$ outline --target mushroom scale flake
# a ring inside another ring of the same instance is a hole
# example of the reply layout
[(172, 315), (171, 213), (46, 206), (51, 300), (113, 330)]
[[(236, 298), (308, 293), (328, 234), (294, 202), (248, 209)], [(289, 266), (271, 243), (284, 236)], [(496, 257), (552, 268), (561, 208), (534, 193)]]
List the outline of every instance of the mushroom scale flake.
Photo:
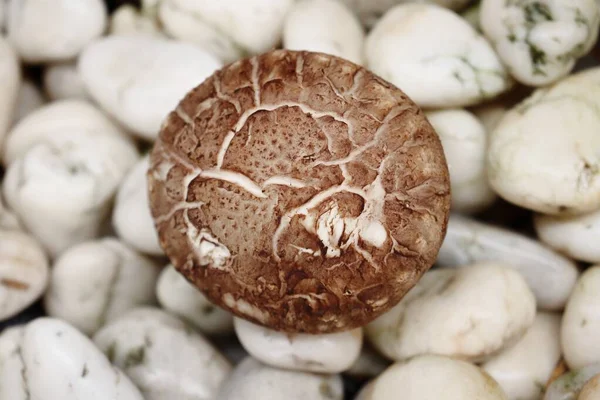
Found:
[(279, 331), (313, 333), (337, 332), (363, 326), (399, 302), (434, 262), (445, 234), (450, 204), (449, 172), (440, 141), (420, 109), (399, 89), (365, 69), (344, 59), (319, 53), (276, 50), (223, 67), (190, 92), (167, 117), (153, 149), (148, 174), (150, 207), (162, 248), (178, 270), (216, 304), (242, 318)]

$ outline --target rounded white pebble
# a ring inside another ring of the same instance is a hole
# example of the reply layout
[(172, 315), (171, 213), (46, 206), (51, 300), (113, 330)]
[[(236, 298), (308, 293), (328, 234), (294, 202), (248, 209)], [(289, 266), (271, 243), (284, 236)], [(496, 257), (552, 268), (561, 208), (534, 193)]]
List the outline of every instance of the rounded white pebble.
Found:
[(577, 216), (554, 216), (539, 214), (535, 216), (534, 223), (537, 234), (541, 241), (553, 248), (575, 259), (591, 263), (600, 263), (600, 246), (597, 245), (597, 238), (600, 237), (600, 210), (594, 212)]
[(159, 17), (165, 31), (171, 36), (181, 40), (193, 42), (198, 44), (209, 51), (224, 62), (231, 62), (250, 54), (256, 54), (265, 52), (277, 46), (281, 39), (284, 20), (286, 14), (293, 4), (295, 0), (232, 0), (215, 2), (190, 0), (163, 0), (159, 7)]
[(155, 36), (164, 36), (156, 15), (147, 9), (138, 10), (135, 6), (128, 4), (124, 4), (118, 8), (111, 14), (109, 28), (109, 35), (130, 35), (135, 34)]
[(499, 383), (509, 399), (530, 400), (537, 400), (542, 397), (544, 388), (561, 356), (560, 337), (560, 329), (561, 319), (559, 314), (540, 313), (536, 317), (533, 325), (518, 343), (498, 354), (481, 366), (487, 372)]
[(404, 400), (464, 400), (468, 399), (487, 400), (507, 400), (506, 396), (496, 381), (475, 365), (462, 361), (444, 357), (431, 355), (427, 355), (414, 358), (406, 362), (393, 364), (375, 380), (364, 388), (360, 395), (360, 400), (395, 400), (400, 398)]
[(33, 238), (26, 234), (15, 230), (0, 230), (0, 321), (5, 320), (19, 313), (39, 298), (47, 287), (49, 276), (49, 263), (47, 257), (42, 248)]
[(45, 310), (51, 316), (63, 319), (87, 334), (92, 334), (103, 326), (108, 321), (115, 319), (134, 307), (155, 303), (154, 289), (160, 270), (153, 261), (140, 255), (116, 239), (107, 238), (76, 245), (65, 252), (56, 260), (51, 273), (51, 282), (45, 297)]
[(90, 42), (104, 32), (107, 20), (107, 11), (103, 0), (56, 0), (52, 1), (42, 0), (8, 0), (7, 11), (7, 22), (8, 38), (15, 47), (20, 56), (25, 62), (36, 63), (70, 59), (78, 55), (81, 50)]
[(446, 108), (473, 105), (494, 97), (510, 88), (512, 82), (490, 44), (465, 21), (453, 12), (433, 4), (402, 4), (390, 10), (377, 24), (369, 34), (366, 41), (366, 56), (369, 69), (397, 86), (419, 105), (426, 108)]
[(156, 288), (156, 294), (159, 302), (162, 307), (169, 312), (180, 317), (192, 324), (201, 331), (206, 334), (213, 335), (221, 335), (233, 332), (233, 316), (228, 312), (213, 304), (206, 298), (202, 292), (185, 279), (183, 275), (176, 271), (170, 263), (161, 273)]
[(94, 342), (116, 366), (122, 369), (140, 389), (146, 400), (176, 399), (181, 400), (209, 400), (213, 399), (220, 385), (229, 374), (231, 369), (229, 362), (202, 336), (192, 331), (180, 320), (158, 309), (148, 308), (139, 308), (129, 312), (118, 319), (106, 325), (94, 335)]
[(581, 276), (570, 297), (564, 312), (561, 333), (562, 346), (566, 363), (572, 369), (578, 369), (594, 363), (600, 363), (600, 266), (594, 266), (585, 271)]
[(100, 135), (90, 137), (73, 135), (60, 143), (42, 143), (35, 146), (20, 158), (10, 164), (3, 185), (3, 194), (9, 207), (16, 213), (26, 229), (36, 237), (53, 258), (70, 247), (100, 235), (104, 223), (109, 216), (111, 204), (120, 182), (128, 170), (137, 160), (137, 151), (131, 143), (118, 136)]
[(160, 255), (165, 254), (159, 244), (158, 237), (150, 211), (148, 200), (148, 188), (146, 174), (149, 168), (149, 159), (146, 155), (131, 169), (123, 180), (119, 188), (116, 198), (112, 216), (113, 227), (120, 238), (136, 250), (151, 255)]
[(4, 164), (8, 165), (20, 157), (24, 156), (32, 147), (41, 143), (61, 143), (68, 142), (73, 136), (87, 136), (91, 137), (99, 135), (115, 136), (131, 142), (116, 125), (94, 106), (87, 101), (79, 100), (62, 100), (47, 104), (28, 115), (11, 129), (7, 137), (2, 155)]
[(236, 335), (244, 347), (253, 357), (266, 364), (275, 367), (308, 372), (329, 373), (339, 373), (351, 367), (358, 357), (362, 346), (363, 333), (361, 328), (338, 333), (318, 335), (300, 334), (288, 334), (269, 329), (236, 317), (234, 321)]
[(481, 263), (459, 269), (438, 269), (427, 272), (412, 290), (392, 309), (366, 326), (366, 334), (372, 344), (383, 354), (391, 359), (400, 361), (417, 355), (428, 354), (444, 355), (471, 361), (483, 361), (520, 339), (533, 323), (535, 315), (535, 299), (522, 276), (513, 270), (500, 264)]
[(247, 358), (237, 365), (230, 377), (223, 384), (214, 400), (277, 400), (281, 399), (292, 400), (343, 400), (343, 385), (340, 375), (327, 375), (287, 370), (270, 367), (251, 357)]
[(462, 109), (450, 109), (429, 112), (425, 115), (434, 128), (441, 140), (448, 165), (450, 174), (452, 201), (452, 210), (461, 213), (475, 213), (481, 211), (490, 205), (496, 197), (488, 182), (486, 168), (487, 137), (485, 129), (481, 122), (470, 112)]
[(46, 66), (43, 75), (43, 80), (44, 90), (51, 100), (74, 99), (88, 99), (89, 97), (79, 74), (75, 61), (69, 61), (60, 63), (54, 63)]
[(20, 86), (13, 118), (13, 124), (21, 120), (29, 114), (43, 106), (46, 102), (43, 94), (35, 84), (29, 80), (23, 80)]
[(549, 84), (569, 74), (578, 59), (588, 53), (596, 41), (600, 22), (600, 12), (596, 0), (564, 0), (542, 1), (508, 2), (504, 0), (482, 0), (480, 10), (481, 29), (494, 45), (498, 54), (513, 76), (521, 83), (533, 86), (541, 86)]
[(305, 50), (325, 53), (341, 57), (358, 64), (363, 64), (363, 51), (365, 35), (362, 27), (356, 16), (343, 4), (334, 0), (306, 0), (308, 1), (297, 2), (287, 14), (284, 25), (283, 38), (283, 47), (292, 50)]
[(100, 400), (142, 400), (143, 398), (139, 391), (125, 374), (110, 364), (109, 360), (95, 347), (91, 340), (66, 322), (57, 319), (44, 317), (37, 319), (25, 326), (21, 341), (18, 345), (16, 362), (22, 362), (20, 386), (13, 397), (7, 397), (13, 400), (24, 394), (23, 399)]
[(569, 259), (545, 247), (538, 242), (516, 232), (479, 222), (473, 219), (454, 214), (450, 216), (447, 228), (447, 233), (438, 255), (437, 264), (444, 267), (460, 267), (477, 262), (481, 262), (501, 260), (506, 265), (518, 271), (525, 279), (535, 295), (537, 306), (545, 310), (561, 310), (566, 303), (579, 275), (576, 265)]
[(593, 68), (569, 77), (550, 87), (536, 90), (532, 95), (509, 111), (491, 133), (488, 154), (488, 175), (492, 186), (497, 193), (506, 200), (522, 207), (547, 214), (580, 214), (596, 210), (600, 202), (600, 137), (597, 133), (597, 128), (600, 123), (600, 116), (596, 108), (600, 103), (600, 68)]
[(2, 149), (6, 134), (13, 121), (21, 80), (21, 72), (19, 62), (17, 55), (8, 41), (0, 34), (0, 152)]
[(78, 69), (89, 95), (108, 112), (133, 132), (144, 138), (152, 140), (157, 137), (160, 127), (167, 115), (189, 91), (201, 83), (222, 65), (218, 60), (195, 45), (165, 39), (143, 36), (110, 36), (96, 41), (88, 46), (79, 57)]
[(600, 374), (600, 363), (598, 363), (576, 370), (564, 374), (550, 384), (545, 393), (544, 400), (572, 400), (576, 399), (580, 392), (589, 381), (597, 375)]
[(21, 355), (21, 347), (25, 326), (23, 325), (18, 325), (4, 329), (0, 334), (0, 399), (13, 400), (27, 400), (26, 384), (22, 375), (23, 367), (23, 361)]
[(578, 396), (577, 400), (596, 400), (600, 399), (600, 373), (588, 381), (583, 388)]

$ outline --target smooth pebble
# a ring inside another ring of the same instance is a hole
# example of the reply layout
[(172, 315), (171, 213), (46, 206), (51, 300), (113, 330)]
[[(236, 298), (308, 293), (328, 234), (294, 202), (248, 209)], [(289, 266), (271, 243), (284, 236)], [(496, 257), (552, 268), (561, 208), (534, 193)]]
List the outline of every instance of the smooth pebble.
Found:
[(600, 373), (600, 363), (596, 364), (593, 364), (583, 368), (571, 371), (561, 376), (552, 382), (547, 388), (543, 400), (575, 400), (585, 385), (593, 378)]
[(343, 384), (340, 375), (327, 375), (287, 370), (270, 367), (251, 357), (247, 357), (235, 367), (234, 371), (221, 387), (215, 400), (278, 400), (282, 399), (291, 400), (343, 400)]
[(484, 361), (519, 340), (533, 324), (535, 315), (535, 298), (521, 275), (508, 267), (498, 263), (481, 263), (459, 269), (437, 269), (427, 272), (416, 285), (396, 306), (366, 326), (367, 337), (377, 350), (390, 359), (399, 361), (423, 354), (435, 354), (449, 356), (475, 362)]
[(358, 64), (363, 64), (365, 34), (362, 26), (355, 15), (343, 4), (334, 0), (306, 0), (295, 4), (286, 16), (283, 33), (283, 48), (293, 50), (303, 50), (326, 53), (343, 58)]
[(571, 369), (578, 369), (591, 364), (600, 363), (600, 266), (594, 266), (586, 270), (581, 276), (574, 289), (565, 309), (562, 322), (561, 338), (565, 361)]
[(43, 94), (37, 86), (31, 80), (25, 79), (21, 83), (13, 116), (13, 124), (21, 120), (32, 112), (43, 106), (46, 102)]
[(447, 108), (473, 105), (494, 97), (512, 87), (511, 79), (489, 43), (464, 20), (450, 10), (431, 4), (402, 4), (393, 8), (382, 17), (368, 35), (365, 48), (368, 67), (375, 73), (400, 88), (422, 108)]
[(204, 333), (210, 335), (220, 335), (233, 333), (233, 316), (228, 312), (213, 304), (205, 297), (203, 293), (192, 284), (170, 264), (163, 269), (158, 280), (156, 288), (156, 294), (161, 307), (173, 314), (178, 316), (187, 321)]
[[(141, 10), (130, 4), (124, 4), (118, 8), (111, 14), (109, 26), (109, 35), (144, 35), (164, 37), (164, 34), (154, 11), (155, 7), (146, 6), (142, 5)], [(148, 3), (146, 0), (142, 3)]]
[(477, 262), (502, 260), (504, 264), (518, 271), (525, 279), (535, 295), (538, 307), (545, 310), (561, 310), (565, 305), (579, 275), (578, 269), (572, 261), (542, 245), (538, 242), (519, 233), (477, 221), (471, 218), (454, 214), (450, 216), (446, 236), (438, 254), (437, 264), (444, 267), (460, 267)]
[(8, 230), (0, 229), (0, 322), (17, 314), (41, 297), (48, 284), (49, 276), (49, 261), (41, 245), (28, 234), (15, 230)]
[(35, 63), (65, 60), (76, 57), (85, 46), (104, 32), (107, 20), (107, 11), (103, 0), (55, 0), (51, 1), (43, 0), (8, 0), (7, 9), (7, 24), (8, 38), (15, 47), (21, 58), (26, 62)]
[(577, 400), (596, 400), (600, 399), (600, 373), (588, 381), (582, 389), (579, 395)]
[(86, 47), (79, 58), (78, 71), (90, 96), (110, 114), (130, 130), (143, 138), (150, 140), (155, 139), (165, 118), (184, 96), (189, 91), (201, 83), (222, 65), (219, 61), (201, 48), (192, 44), (145, 36), (110, 36), (98, 40)]
[(444, 357), (431, 355), (423, 355), (403, 363), (399, 362), (392, 365), (371, 383), (367, 385), (359, 395), (359, 400), (396, 400), (400, 398), (404, 400), (464, 400), (468, 399), (487, 400), (507, 400), (506, 396), (496, 381), (475, 365), (462, 361)]
[(2, 149), (7, 132), (13, 121), (18, 97), (21, 80), (21, 72), (18, 57), (11, 45), (4, 37), (0, 35), (0, 152)]
[(146, 400), (162, 400), (166, 399), (189, 400), (213, 400), (223, 380), (230, 374), (231, 365), (206, 339), (190, 330), (183, 322), (161, 310), (150, 308), (140, 308), (131, 311), (106, 325), (94, 335), (94, 341), (116, 366), (122, 369), (140, 389)]
[(301, 334), (288, 334), (272, 330), (255, 324), (240, 318), (234, 317), (234, 323), (236, 335), (244, 347), (253, 357), (262, 362), (273, 367), (309, 372), (328, 373), (338, 373), (350, 368), (358, 357), (362, 346), (363, 336), (362, 328), (337, 333), (317, 335)]
[(89, 98), (82, 80), (77, 69), (77, 65), (75, 61), (67, 61), (65, 62), (49, 64), (44, 68), (43, 77), (43, 86), (46, 93), (51, 100), (76, 99), (80, 99), (85, 100)]
[(137, 306), (155, 303), (154, 289), (160, 270), (156, 263), (149, 259), (140, 255), (117, 239), (105, 238), (99, 240), (82, 243), (70, 248), (57, 259), (52, 269), (50, 285), (46, 294), (44, 304), (47, 313), (51, 316), (63, 319), (87, 334), (92, 334), (103, 326), (107, 321), (111, 321)]
[(544, 389), (554, 369), (561, 357), (560, 336), (561, 319), (559, 314), (539, 313), (531, 327), (517, 344), (503, 351), (485, 363), (481, 367), (498, 382), (510, 400), (539, 400), (543, 395)]
[(441, 140), (450, 174), (452, 203), (451, 207), (453, 211), (469, 214), (479, 212), (491, 205), (496, 197), (488, 182), (486, 168), (487, 135), (483, 124), (469, 111), (462, 109), (449, 109), (427, 112), (425, 115), (434, 128)]

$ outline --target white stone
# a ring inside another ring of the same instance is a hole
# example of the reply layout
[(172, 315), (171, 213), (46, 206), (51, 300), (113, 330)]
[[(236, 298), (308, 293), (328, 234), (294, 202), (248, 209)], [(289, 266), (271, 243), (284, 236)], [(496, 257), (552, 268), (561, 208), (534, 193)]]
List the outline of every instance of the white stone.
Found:
[(484, 361), (521, 338), (533, 323), (535, 315), (535, 299), (522, 276), (513, 270), (498, 263), (481, 263), (459, 269), (438, 269), (427, 272), (412, 290), (393, 308), (366, 326), (367, 337), (377, 350), (389, 358), (399, 361), (423, 354), (439, 354), (472, 361)]
[(14, 230), (9, 231), (1, 229), (0, 234), (0, 321), (10, 318), (26, 308), (39, 298), (47, 287), (49, 276), (49, 263), (47, 257), (42, 248), (30, 235)]
[(129, 4), (124, 4), (118, 8), (111, 14), (109, 28), (109, 34), (114, 35), (130, 35), (135, 34), (155, 36), (164, 36), (156, 15), (152, 11), (156, 8), (144, 7), (140, 10), (134, 6)]
[(36, 237), (53, 258), (71, 246), (99, 236), (104, 223), (109, 216), (111, 204), (120, 182), (128, 170), (137, 160), (137, 151), (131, 143), (118, 136), (100, 135), (88, 137), (73, 135), (60, 143), (50, 142), (38, 144), (9, 166), (2, 189), (8, 206), (16, 213), (26, 229)]
[(356, 16), (343, 4), (334, 0), (306, 0), (295, 4), (288, 13), (285, 20), (283, 34), (283, 48), (293, 50), (305, 50), (325, 53), (344, 58), (358, 64), (363, 64), (363, 51), (365, 36), (362, 26)]
[(12, 347), (12, 352), (0, 364), (0, 398), (14, 400), (44, 400), (48, 399), (73, 400), (143, 400), (142, 395), (125, 374), (111, 364), (87, 337), (65, 322), (57, 319), (44, 317), (35, 320), (22, 328), (14, 328), (7, 338), (5, 332), (0, 338), (0, 353)]
[(77, 65), (75, 61), (65, 61), (67, 62), (49, 64), (44, 68), (43, 79), (44, 90), (51, 100), (76, 99), (80, 99), (84, 100), (89, 98), (82, 80), (77, 69)]
[(364, 344), (359, 355), (359, 356), (351, 367), (344, 372), (346, 375), (357, 378), (362, 380), (366, 378), (373, 378), (381, 374), (384, 370), (390, 366), (391, 362), (383, 357), (367, 344)]
[(199, 289), (186, 280), (184, 276), (175, 270), (175, 269), (170, 263), (161, 273), (156, 288), (156, 295), (162, 308), (194, 325), (198, 329), (204, 333), (210, 335), (221, 335), (228, 334), (233, 332), (233, 315), (210, 302)]
[(399, 362), (392, 365), (375, 380), (364, 388), (359, 397), (360, 400), (426, 400), (465, 400), (469, 399), (486, 400), (504, 400), (508, 399), (496, 381), (475, 365), (463, 361), (432, 355), (418, 356), (404, 363)]
[(282, 399), (291, 400), (343, 400), (343, 384), (339, 375), (327, 375), (279, 369), (267, 366), (252, 357), (248, 357), (237, 365), (230, 377), (223, 384), (214, 400), (278, 400)]
[(21, 72), (19, 62), (17, 55), (8, 41), (4, 37), (0, 35), (0, 152), (1, 152), (7, 131), (12, 123), (14, 118), (14, 114), (17, 103), (18, 96), (21, 80)]
[(365, 48), (368, 67), (375, 73), (397, 86), (419, 105), (426, 108), (441, 108), (460, 107), (476, 104), (493, 97), (509, 89), (512, 84), (510, 77), (493, 50), (490, 44), (465, 21), (452, 11), (430, 4), (403, 4), (395, 7), (385, 14), (368, 35)]
[[(20, 157), (24, 156), (35, 145), (48, 142), (61, 144), (69, 141), (76, 136), (87, 136), (91, 137), (102, 135), (114, 136), (124, 139), (126, 138), (121, 129), (117, 126), (98, 109), (87, 101), (71, 99), (52, 102), (36, 110), (28, 115), (12, 128), (7, 137), (2, 156), (4, 164), (8, 165)], [(130, 139), (125, 139), (132, 143)]]
[(86, 47), (79, 59), (78, 70), (87, 90), (92, 98), (120, 122), (133, 132), (147, 139), (155, 139), (165, 118), (185, 95), (189, 91), (201, 83), (220, 67), (221, 63), (215, 58), (195, 45), (164, 39), (145, 36), (111, 36), (98, 40)]
[(600, 20), (600, 11), (595, 0), (514, 1), (496, 0), (481, 0), (480, 19), (483, 31), (493, 44), (498, 54), (513, 76), (521, 83), (533, 86), (542, 86), (556, 81), (570, 72), (578, 59), (588, 53), (596, 42)]
[(34, 83), (29, 80), (23, 80), (19, 89), (16, 106), (14, 111), (13, 120), (13, 124), (21, 120), (32, 112), (43, 106), (46, 102), (44, 96), (38, 87)]
[(584, 214), (577, 216), (556, 216), (537, 214), (534, 219), (534, 225), (538, 236), (541, 241), (560, 252), (565, 254), (575, 259), (591, 263), (600, 263), (600, 246), (598, 246), (597, 239), (600, 235), (600, 210), (588, 214)]
[(588, 381), (582, 389), (579, 395), (577, 400), (596, 400), (600, 399), (600, 373)]
[(561, 317), (557, 314), (540, 313), (536, 317), (533, 325), (518, 343), (498, 354), (481, 366), (487, 372), (499, 383), (509, 399), (520, 400), (539, 400), (543, 395), (544, 388), (561, 357), (560, 334)]
[(213, 399), (220, 385), (229, 374), (231, 369), (229, 362), (202, 336), (190, 330), (183, 322), (159, 309), (141, 308), (132, 311), (105, 326), (94, 335), (94, 342), (109, 358), (113, 363), (124, 371), (140, 389), (146, 400), (163, 400), (167, 399), (188, 400), (208, 400)]
[(565, 360), (571, 369), (578, 369), (594, 363), (600, 363), (600, 266), (594, 266), (585, 271), (581, 276), (570, 297), (564, 312), (561, 333), (562, 346)]
[(165, 31), (170, 35), (178, 39), (197, 43), (225, 62), (231, 62), (249, 54), (256, 54), (265, 52), (277, 46), (281, 39), (284, 19), (286, 14), (293, 4), (295, 0), (230, 0), (226, 1), (168, 0), (160, 0), (159, 17)]
[(532, 95), (509, 111), (491, 133), (488, 154), (488, 175), (492, 186), (497, 193), (508, 201), (525, 208), (547, 214), (577, 214), (595, 211), (600, 203), (600, 137), (597, 133), (597, 128), (600, 123), (600, 68), (593, 68), (568, 77), (553, 86), (536, 90)]
[[(551, 383), (547, 389), (544, 396), (543, 400), (575, 400), (586, 384), (588, 382), (597, 375), (600, 374), (600, 363), (598, 363), (576, 370), (564, 374)], [(597, 400), (595, 399), (587, 399), (590, 400)]]
[(138, 306), (155, 303), (154, 289), (160, 270), (153, 261), (138, 254), (121, 242), (111, 237), (99, 240), (82, 243), (67, 250), (56, 260), (51, 273), (51, 282), (44, 300), (46, 312), (51, 316), (63, 319), (87, 334), (92, 334), (102, 327), (107, 321), (111, 321)]
[(536, 241), (516, 232), (479, 222), (473, 219), (457, 215), (450, 215), (446, 236), (443, 242), (438, 255), (437, 264), (444, 267), (460, 267), (477, 262), (494, 261), (500, 260), (508, 266), (518, 271), (525, 279), (536, 297), (537, 307), (546, 310), (561, 310), (565, 305), (578, 277), (578, 270), (575, 264), (567, 258), (547, 248)]
[(254, 324), (243, 319), (235, 317), (234, 322), (236, 335), (248, 353), (258, 360), (273, 367), (307, 372), (328, 373), (338, 373), (350, 368), (359, 355), (363, 339), (363, 333), (361, 328), (337, 333), (316, 335), (302, 334), (289, 334), (275, 331), (259, 325)]
[(117, 235), (125, 242), (138, 251), (152, 255), (160, 255), (165, 254), (159, 244), (158, 237), (151, 214), (149, 206), (147, 181), (146, 174), (149, 168), (149, 157), (145, 156), (131, 169), (123, 180), (119, 188), (116, 198), (112, 216), (112, 223)]
[(7, 24), (8, 38), (24, 61), (34, 63), (73, 59), (90, 41), (104, 33), (107, 20), (107, 11), (103, 0), (55, 0), (51, 1), (43, 0), (8, 0), (7, 9)]
[(451, 207), (453, 211), (470, 214), (481, 211), (490, 205), (496, 197), (488, 182), (486, 168), (487, 135), (484, 126), (472, 113), (463, 109), (447, 109), (425, 113), (441, 140), (450, 174), (452, 203)]

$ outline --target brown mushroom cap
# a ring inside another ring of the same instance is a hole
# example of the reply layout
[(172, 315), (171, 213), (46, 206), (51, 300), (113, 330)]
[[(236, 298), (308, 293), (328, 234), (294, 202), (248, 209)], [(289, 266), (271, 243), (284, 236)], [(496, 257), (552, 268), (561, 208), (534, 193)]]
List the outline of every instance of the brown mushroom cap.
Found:
[(277, 50), (249, 59), (241, 60), (225, 67), (187, 94), (165, 122), (151, 154), (151, 166), (148, 174), (151, 210), (163, 249), (177, 269), (214, 303), (243, 318), (279, 331), (314, 333), (342, 331), (364, 325), (395, 305), (433, 264), (446, 231), (450, 203), (449, 174), (440, 141), (420, 109), (400, 90), (363, 68), (348, 61), (326, 54)]

